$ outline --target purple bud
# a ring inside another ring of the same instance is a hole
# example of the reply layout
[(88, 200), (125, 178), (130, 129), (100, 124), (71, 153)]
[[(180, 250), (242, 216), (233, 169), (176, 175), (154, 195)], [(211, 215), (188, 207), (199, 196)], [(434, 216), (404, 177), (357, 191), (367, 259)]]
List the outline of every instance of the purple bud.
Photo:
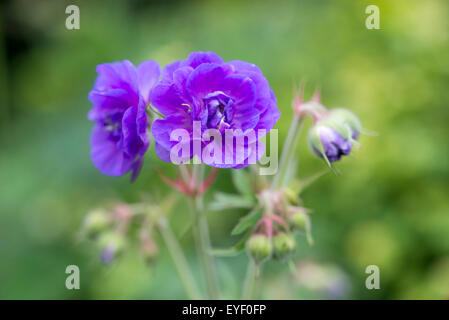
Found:
[(101, 250), (100, 259), (103, 263), (107, 265), (111, 264), (114, 260), (116, 258), (123, 252), (125, 245), (125, 241), (124, 237), (120, 234), (111, 231), (103, 234), (101, 236), (98, 240), (98, 244)]
[(309, 133), (308, 140), (311, 147), (314, 152), (319, 156), (323, 158), (326, 157), (329, 162), (334, 162), (339, 160), (343, 155), (347, 155), (350, 153), (352, 145), (351, 141), (350, 141), (337, 131), (329, 126), (319, 124), (312, 127)]
[(100, 258), (103, 263), (107, 265), (111, 264), (114, 258), (115, 249), (112, 245), (108, 245), (102, 252)]
[(358, 131), (352, 131), (351, 134), (352, 139), (357, 140), (358, 140), (359, 136), (360, 136), (360, 132)]

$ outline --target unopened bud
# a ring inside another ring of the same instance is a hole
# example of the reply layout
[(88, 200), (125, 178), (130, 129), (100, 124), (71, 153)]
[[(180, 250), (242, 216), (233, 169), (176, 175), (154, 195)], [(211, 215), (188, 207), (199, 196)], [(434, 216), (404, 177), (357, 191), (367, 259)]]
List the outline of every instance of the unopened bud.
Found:
[(310, 245), (314, 244), (313, 243), (313, 239), (311, 231), (311, 222), (309, 212), (306, 208), (300, 207), (290, 207), (289, 214), (289, 221), (293, 229), (305, 234), (307, 240)]
[(247, 243), (247, 249), (249, 254), (254, 260), (257, 263), (263, 262), (265, 260), (271, 255), (272, 251), (272, 245), (271, 240), (266, 236), (261, 234), (257, 234), (251, 236)]
[(101, 232), (109, 227), (111, 223), (110, 215), (106, 211), (101, 209), (97, 209), (91, 211), (87, 214), (83, 223), (82, 229), (85, 234), (89, 237), (95, 237)]
[(100, 258), (103, 263), (108, 264), (112, 263), (114, 259), (122, 253), (124, 249), (125, 245), (125, 240), (123, 236), (115, 232), (109, 232), (104, 234), (99, 238), (98, 243), (101, 250), (101, 256)]
[(274, 248), (274, 252), (275, 258), (281, 261), (285, 261), (289, 259), (292, 255), (294, 252), (296, 248), (296, 242), (294, 238), (291, 234), (287, 234), (287, 233), (282, 232), (273, 237)]
[(351, 151), (352, 144), (350, 140), (350, 129), (343, 123), (339, 117), (328, 116), (325, 120), (318, 121), (310, 130), (308, 134), (308, 143), (312, 150), (319, 156), (326, 159), (329, 162), (334, 162), (339, 160), (342, 156), (350, 153)]
[(307, 228), (308, 221), (308, 217), (307, 213), (297, 211), (290, 216), (290, 220), (294, 228), (303, 232), (305, 232)]

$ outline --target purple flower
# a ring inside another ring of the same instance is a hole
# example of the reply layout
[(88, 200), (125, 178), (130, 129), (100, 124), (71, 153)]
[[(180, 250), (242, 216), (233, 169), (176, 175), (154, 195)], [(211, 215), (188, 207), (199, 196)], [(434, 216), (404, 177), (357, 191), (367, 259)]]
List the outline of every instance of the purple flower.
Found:
[(336, 130), (329, 126), (327, 126), (318, 122), (315, 126), (311, 128), (310, 132), (308, 137), (309, 143), (313, 151), (319, 156), (326, 159), (330, 162), (334, 162), (339, 160), (343, 155), (347, 155), (350, 153), (352, 145), (351, 141)]
[(159, 65), (153, 61), (146, 61), (135, 67), (129, 60), (98, 65), (96, 69), (98, 74), (95, 84), (88, 97), (93, 106), (88, 115), (89, 120), (95, 123), (90, 139), (92, 160), (96, 168), (103, 174), (114, 176), (120, 176), (132, 170), (131, 180), (135, 179), (139, 172), (142, 165), (144, 155), (150, 143), (148, 128), (148, 120), (145, 108), (149, 101), (150, 90), (159, 78), (160, 72)]
[[(254, 162), (258, 160), (264, 152), (260, 152), (260, 144), (257, 140), (264, 134), (258, 130), (270, 131), (279, 118), (280, 113), (276, 105), (276, 98), (261, 70), (256, 65), (241, 61), (224, 62), (218, 55), (212, 52), (195, 52), (190, 54), (186, 60), (173, 62), (165, 67), (162, 72), (162, 79), (154, 87), (151, 92), (152, 105), (160, 111), (165, 118), (156, 120), (152, 126), (152, 133), (156, 142), (156, 152), (163, 161), (170, 161), (170, 151), (179, 141), (170, 141), (170, 135), (174, 129), (185, 129), (189, 134), (190, 138), (185, 144), (190, 151), (187, 157), (189, 159), (196, 155), (208, 164), (217, 167), (229, 167), (238, 168), (249, 164), (250, 155), (255, 155)], [(242, 157), (244, 161), (205, 161), (203, 153), (197, 151), (193, 146), (195, 141), (201, 145), (201, 150), (215, 144), (218, 145), (217, 149), (223, 150), (223, 158), (229, 156), (224, 154), (226, 142), (215, 139), (205, 139), (203, 134), (209, 129), (215, 129), (224, 137), (227, 129), (239, 130), (244, 135), (254, 129), (255, 136), (247, 136), (243, 143), (234, 136), (230, 148), (234, 157)], [(200, 137), (195, 139), (194, 128), (194, 122), (199, 124)]]

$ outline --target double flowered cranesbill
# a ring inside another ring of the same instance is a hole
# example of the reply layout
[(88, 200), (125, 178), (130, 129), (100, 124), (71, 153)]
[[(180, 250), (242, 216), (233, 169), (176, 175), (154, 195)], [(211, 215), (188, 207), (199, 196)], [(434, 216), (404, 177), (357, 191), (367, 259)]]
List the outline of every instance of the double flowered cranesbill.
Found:
[(148, 120), (145, 107), (149, 102), (151, 89), (160, 77), (160, 67), (155, 61), (146, 61), (135, 67), (129, 60), (121, 62), (108, 63), (99, 65), (96, 68), (98, 75), (93, 88), (88, 96), (93, 106), (88, 115), (89, 120), (95, 123), (91, 136), (91, 158), (96, 168), (103, 174), (114, 176), (119, 176), (131, 171), (131, 180), (135, 179), (141, 168), (144, 155), (150, 144), (150, 138), (148, 128)]
[[(190, 159), (195, 155), (211, 166), (238, 168), (249, 164), (250, 155), (257, 155), (253, 158), (256, 162), (262, 155), (261, 149), (258, 140), (263, 134), (257, 133), (270, 131), (279, 118), (280, 113), (276, 105), (276, 98), (261, 70), (256, 65), (241, 61), (224, 62), (217, 54), (210, 52), (195, 52), (190, 54), (186, 60), (173, 62), (163, 69), (161, 81), (156, 84), (151, 92), (151, 103), (166, 118), (156, 120), (152, 126), (152, 133), (156, 142), (156, 151), (159, 157), (166, 162), (170, 162), (170, 152), (179, 141), (171, 141), (170, 136), (174, 129), (186, 129), (190, 137), (186, 143), (190, 152), (186, 158)], [(225, 154), (225, 144), (230, 141), (223, 142), (214, 138), (205, 140), (203, 134), (209, 129), (214, 129), (224, 136), (228, 128), (244, 134), (251, 130), (257, 134), (251, 138), (245, 139), (243, 143), (238, 143), (234, 137), (231, 147), (233, 157), (238, 156), (243, 157), (243, 161), (216, 161), (206, 162), (200, 150), (213, 144), (218, 144), (216, 149), (223, 148), (223, 158), (230, 156)], [(199, 138), (195, 138), (194, 129), (194, 122), (200, 125), (200, 133)], [(199, 153), (193, 146), (195, 139), (201, 146)]]

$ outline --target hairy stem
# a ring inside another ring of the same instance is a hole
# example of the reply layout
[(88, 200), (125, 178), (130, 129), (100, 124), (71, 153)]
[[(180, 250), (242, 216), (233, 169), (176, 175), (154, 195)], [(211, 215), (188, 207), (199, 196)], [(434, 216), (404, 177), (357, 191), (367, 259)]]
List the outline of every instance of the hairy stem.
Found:
[[(219, 289), (214, 260), (210, 253), (211, 247), (208, 227), (207, 220), (204, 214), (203, 207), (203, 202), (202, 195), (200, 194), (188, 199), (193, 223), (193, 230), (197, 252), (202, 264), (203, 271), (205, 276), (208, 295), (210, 299), (219, 299)], [(197, 186), (202, 183), (204, 175), (204, 165), (200, 164), (198, 165), (194, 165), (193, 172)]]
[(198, 288), (192, 274), (182, 250), (175, 236), (166, 219), (161, 219), (157, 225), (158, 229), (164, 240), (172, 258), (174, 262), (179, 276), (183, 285), (185, 291), (187, 295), (190, 299), (202, 299)]
[(251, 258), (248, 263), (247, 270), (244, 281), (242, 293), (242, 299), (244, 300), (248, 300), (253, 299), (255, 285), (257, 273), (257, 267), (255, 263)]
[(293, 158), (295, 151), (297, 143), (299, 139), (301, 128), (304, 121), (304, 117), (301, 117), (295, 113), (293, 118), (284, 144), (280, 159), (279, 170), (278, 174), (274, 178), (272, 182), (272, 188), (277, 189), (285, 185), (286, 179), (286, 174), (288, 170), (289, 165)]
[(198, 210), (197, 201), (194, 199), (190, 199), (190, 206), (192, 215), (193, 223), (193, 230), (195, 242), (196, 247), (198, 256), (201, 262), (205, 277), (208, 294), (209, 298), (214, 299), (218, 299), (219, 295), (218, 290), (219, 292), (215, 268), (215, 265), (213, 259), (210, 255), (210, 242), (208, 228), (206, 219), (204, 215)]

